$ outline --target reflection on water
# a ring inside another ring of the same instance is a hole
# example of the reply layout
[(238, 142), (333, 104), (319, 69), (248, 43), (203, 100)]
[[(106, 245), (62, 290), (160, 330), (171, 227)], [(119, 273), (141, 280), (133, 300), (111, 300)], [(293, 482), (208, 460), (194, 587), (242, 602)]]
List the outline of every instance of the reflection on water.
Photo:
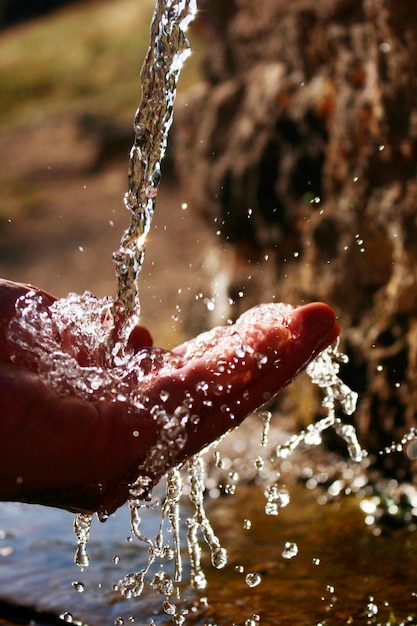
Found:
[[(147, 546), (132, 542), (129, 532), (129, 512), (127, 507), (123, 507), (104, 524), (94, 518), (88, 549), (91, 565), (82, 571), (74, 562), (76, 543), (72, 527), (74, 516), (68, 512), (31, 505), (0, 503), (0, 597), (20, 604), (31, 605), (44, 609), (51, 609), (58, 614), (70, 614), (74, 619), (91, 624), (111, 624), (122, 614), (127, 624), (129, 617), (134, 617), (136, 623), (146, 624), (155, 613), (161, 613), (161, 597), (151, 590), (146, 590), (140, 602), (125, 600), (111, 588), (126, 572), (138, 570), (147, 564)], [(143, 516), (142, 531), (150, 536), (155, 536), (160, 522), (159, 510)]]
[[(291, 502), (277, 517), (260, 515), (262, 494), (255, 487), (243, 488), (233, 504), (232, 500), (216, 503), (211, 514), (221, 526), (220, 533), (229, 551), (231, 568), (227, 572), (209, 576), (210, 597), (220, 603), (211, 608), (211, 614), (219, 624), (243, 623), (242, 617), (252, 612), (259, 615), (261, 624), (348, 624), (387, 623), (391, 612), (404, 621), (408, 615), (417, 613), (417, 582), (414, 575), (417, 552), (416, 535), (409, 529), (375, 535), (372, 528), (366, 527), (356, 497), (344, 497), (338, 502), (318, 504), (318, 490), (309, 491), (304, 485), (296, 484), (290, 486)], [(262, 583), (252, 590), (246, 586), (245, 573), (258, 572), (262, 577)], [(289, 543), (298, 548), (292, 559), (284, 558)], [(244, 516), (252, 520), (250, 531), (244, 532)], [(373, 617), (379, 621), (369, 621)]]
[[(364, 523), (364, 515), (355, 496), (345, 497), (326, 504), (321, 503), (320, 491), (295, 482), (287, 485), (291, 502), (276, 516), (266, 515), (264, 489), (256, 485), (238, 485), (234, 496), (221, 496), (208, 502), (208, 513), (229, 555), (228, 565), (221, 572), (209, 566), (209, 553), (205, 553), (203, 560), (209, 587), (199, 595), (184, 584), (181, 588), (181, 610), (188, 610), (186, 624), (229, 626), (235, 624), (248, 626), (286, 624), (313, 625), (417, 623), (410, 616), (417, 614), (417, 582), (415, 576), (417, 557), (417, 538), (412, 527), (395, 530), (384, 528), (380, 534)], [(51, 609), (58, 614), (71, 614), (73, 618), (89, 624), (170, 624), (172, 619), (163, 610), (163, 597), (149, 587), (139, 599), (125, 600), (111, 588), (125, 574), (145, 566), (147, 561), (146, 545), (128, 540), (129, 514), (127, 508), (121, 509), (104, 524), (94, 520), (89, 546), (90, 567), (81, 572), (74, 562), (75, 541), (72, 531), (73, 516), (66, 512), (28, 505), (0, 504), (0, 596), (18, 603)], [(151, 537), (158, 533), (160, 510), (148, 510), (142, 519), (142, 531)], [(192, 511), (184, 507), (182, 523)], [(184, 554), (184, 570), (189, 571), (189, 564)]]

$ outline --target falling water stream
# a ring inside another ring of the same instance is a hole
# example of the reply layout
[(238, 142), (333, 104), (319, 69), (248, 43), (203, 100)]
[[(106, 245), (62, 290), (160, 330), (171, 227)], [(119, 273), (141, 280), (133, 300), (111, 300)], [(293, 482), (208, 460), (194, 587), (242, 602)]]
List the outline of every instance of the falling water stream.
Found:
[[(188, 462), (186, 481), (178, 469), (171, 470), (167, 476), (165, 494), (158, 489), (147, 502), (133, 496), (129, 503), (130, 531), (125, 543), (109, 542), (115, 550), (110, 576), (112, 591), (97, 580), (108, 579), (107, 574), (93, 574), (91, 586), (96, 585), (96, 595), (106, 596), (105, 609), (82, 608), (91, 624), (102, 623), (111, 614), (115, 624), (134, 622), (144, 624), (184, 623), (229, 625), (244, 621), (245, 626), (269, 625), (283, 623), (314, 624), (360, 623), (348, 620), (348, 610), (342, 621), (337, 621), (342, 577), (324, 566), (317, 537), (320, 531), (311, 511), (319, 500), (333, 503), (333, 514), (342, 518), (341, 524), (357, 528), (360, 508), (338, 499), (341, 494), (361, 494), (368, 525), (374, 529), (376, 511), (380, 503), (367, 493), (361, 467), (367, 460), (352, 426), (343, 423), (338, 414), (351, 415), (355, 410), (356, 396), (339, 378), (339, 364), (343, 357), (334, 346), (327, 350), (310, 365), (307, 372), (313, 383), (323, 389), (326, 417), (299, 434), (275, 441), (270, 435), (271, 415), (267, 410), (260, 413), (259, 447), (249, 469), (243, 460), (244, 453), (235, 450), (235, 459), (222, 451), (222, 442), (207, 453), (214, 474), (207, 476), (206, 463), (199, 454)], [(131, 220), (114, 257), (118, 283), (117, 296), (99, 301), (89, 294), (80, 297), (72, 295), (50, 307), (53, 315), (67, 325), (69, 318), (80, 327), (80, 342), (105, 341), (114, 316), (122, 319), (124, 326), (116, 344), (108, 347), (114, 366), (105, 380), (101, 369), (99, 386), (94, 368), (81, 368), (67, 355), (56, 353), (52, 335), (42, 332), (45, 324), (36, 295), (31, 294), (21, 301), (10, 332), (22, 348), (26, 345), (55, 354), (53, 364), (44, 359), (41, 374), (48, 384), (64, 393), (70, 392), (85, 397), (117, 397), (122, 393), (126, 361), (123, 348), (127, 337), (140, 315), (138, 280), (144, 257), (146, 239), (154, 211), (169, 128), (171, 124), (178, 76), (190, 50), (185, 32), (196, 11), (196, 0), (157, 0), (151, 29), (151, 44), (142, 72), (143, 97), (134, 120), (135, 137), (129, 160), (128, 185), (125, 201)], [(350, 459), (333, 468), (334, 473), (309, 463), (299, 467), (299, 476), (306, 484), (304, 497), (298, 483), (291, 484), (290, 476), (307, 451), (321, 444), (323, 432), (331, 427), (346, 443)], [(72, 583), (73, 591), (83, 594), (87, 585), (89, 557), (103, 565), (105, 551), (101, 546), (98, 557), (94, 536), (89, 540), (92, 517), (79, 514), (74, 525), (78, 545), (76, 557), (80, 572)], [(322, 604), (310, 623), (301, 610), (284, 606), (292, 601), (280, 592), (280, 577), (295, 577), (290, 567), (303, 562), (299, 583), (318, 595)], [(377, 614), (390, 609), (380, 589), (381, 596), (377, 601), (370, 592), (362, 598), (364, 622), (371, 624)], [(291, 504), (298, 499), (305, 503), (305, 518), (313, 529), (308, 534), (304, 523), (291, 517)], [(271, 553), (273, 538), (266, 553), (258, 534), (262, 525), (267, 536), (276, 537), (276, 549)], [(259, 489), (246, 500), (248, 475)], [(69, 610), (61, 614), (63, 622), (79, 623)], [(392, 450), (413, 440), (416, 433), (411, 432), (398, 444), (393, 443)], [(157, 529), (146, 521), (148, 515), (155, 516), (157, 511), (159, 521)], [(243, 598), (240, 612), (231, 606), (231, 598)], [(311, 495), (312, 487), (327, 485), (319, 497)], [(14, 548), (7, 554), (7, 544), (0, 544), (0, 556), (11, 557)], [(314, 588), (314, 581), (327, 578), (328, 582), (321, 590)], [(214, 568), (206, 568), (206, 545)], [(317, 544), (317, 551), (306, 544), (305, 536)], [(233, 505), (231, 494), (235, 497), (243, 517)], [(102, 312), (94, 318), (85, 315), (93, 310)], [(206, 596), (210, 588), (215, 600), (210, 603)], [(378, 532), (369, 534), (369, 542), (375, 542)], [(144, 604), (130, 605), (139, 595)], [(151, 592), (163, 600), (149, 600)], [(53, 563), (48, 563), (48, 572), (54, 571)], [(129, 398), (132, 403), (140, 402), (140, 398)], [(275, 605), (266, 598), (273, 594)], [(66, 371), (65, 382), (58, 375)], [(211, 497), (205, 505), (205, 492)], [(8, 541), (6, 531), (0, 540)], [(324, 575), (314, 577), (320, 568)], [(120, 614), (131, 611), (129, 618)], [(278, 531), (277, 516), (282, 527)], [(228, 600), (221, 604), (226, 592)]]
[[(156, 198), (161, 177), (161, 163), (166, 149), (168, 134), (173, 118), (173, 111), (178, 79), (183, 65), (190, 53), (190, 47), (185, 33), (197, 10), (196, 0), (157, 0), (151, 27), (151, 41), (141, 74), (142, 98), (134, 120), (135, 139), (130, 154), (128, 172), (128, 188), (125, 198), (125, 205), (131, 215), (130, 225), (123, 235), (119, 249), (114, 255), (118, 285), (117, 300), (123, 306), (127, 319), (125, 332), (122, 336), (122, 341), (139, 318), (140, 306), (138, 280), (144, 258), (146, 238), (149, 232), (155, 206)], [(118, 347), (114, 346), (114, 352), (117, 357)]]

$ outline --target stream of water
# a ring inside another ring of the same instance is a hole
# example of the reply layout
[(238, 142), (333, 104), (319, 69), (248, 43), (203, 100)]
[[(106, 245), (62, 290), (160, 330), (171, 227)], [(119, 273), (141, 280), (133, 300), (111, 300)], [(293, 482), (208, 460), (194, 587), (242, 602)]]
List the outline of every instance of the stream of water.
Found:
[[(138, 281), (144, 258), (146, 240), (153, 216), (158, 188), (161, 178), (161, 162), (165, 153), (169, 131), (173, 118), (173, 111), (178, 79), (184, 63), (190, 53), (190, 46), (186, 34), (187, 27), (193, 19), (197, 9), (196, 0), (157, 0), (151, 27), (151, 41), (141, 74), (142, 98), (134, 119), (135, 140), (130, 153), (128, 172), (128, 188), (125, 198), (125, 205), (131, 215), (130, 225), (123, 235), (119, 249), (114, 255), (118, 284), (117, 301), (122, 304), (127, 318), (125, 333), (121, 336), (122, 344), (129, 331), (138, 320), (140, 313), (140, 305)], [(116, 357), (123, 346), (114, 346), (113, 350)]]

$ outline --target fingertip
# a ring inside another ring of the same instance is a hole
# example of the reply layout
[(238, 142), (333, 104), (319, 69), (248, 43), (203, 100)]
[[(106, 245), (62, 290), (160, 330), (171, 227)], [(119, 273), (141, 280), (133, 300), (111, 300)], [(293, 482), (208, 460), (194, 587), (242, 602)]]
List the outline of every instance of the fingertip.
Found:
[(131, 332), (129, 336), (128, 342), (128, 346), (132, 348), (136, 352), (141, 349), (145, 347), (153, 347), (153, 340), (151, 335), (147, 328), (140, 325), (136, 325)]
[(320, 349), (332, 344), (336, 340), (340, 333), (340, 328), (333, 310), (329, 305), (323, 302), (314, 302), (298, 307), (295, 311), (291, 325), (292, 332), (295, 333), (307, 330), (311, 338), (316, 337), (320, 344)]

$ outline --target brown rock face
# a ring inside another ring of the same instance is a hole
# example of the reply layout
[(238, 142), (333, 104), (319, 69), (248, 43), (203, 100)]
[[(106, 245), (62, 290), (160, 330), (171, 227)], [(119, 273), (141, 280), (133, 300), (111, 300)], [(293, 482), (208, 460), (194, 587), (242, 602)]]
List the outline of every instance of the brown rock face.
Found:
[[(337, 309), (343, 327), (344, 347), (351, 360), (343, 373), (345, 381), (361, 394), (355, 420), (361, 439), (370, 451), (380, 450), (416, 424), (417, 394), (417, 14), (415, 0), (322, 0), (228, 0), (200, 0), (199, 28), (209, 40), (205, 82), (186, 95), (187, 105), (178, 111), (176, 140), (179, 172), (185, 174), (190, 194), (238, 256), (261, 276), (272, 271), (273, 290), (260, 286), (255, 298), (265, 300), (272, 297), (293, 303), (321, 299)], [(386, 470), (405, 477), (413, 467), (405, 454), (381, 456)]]

